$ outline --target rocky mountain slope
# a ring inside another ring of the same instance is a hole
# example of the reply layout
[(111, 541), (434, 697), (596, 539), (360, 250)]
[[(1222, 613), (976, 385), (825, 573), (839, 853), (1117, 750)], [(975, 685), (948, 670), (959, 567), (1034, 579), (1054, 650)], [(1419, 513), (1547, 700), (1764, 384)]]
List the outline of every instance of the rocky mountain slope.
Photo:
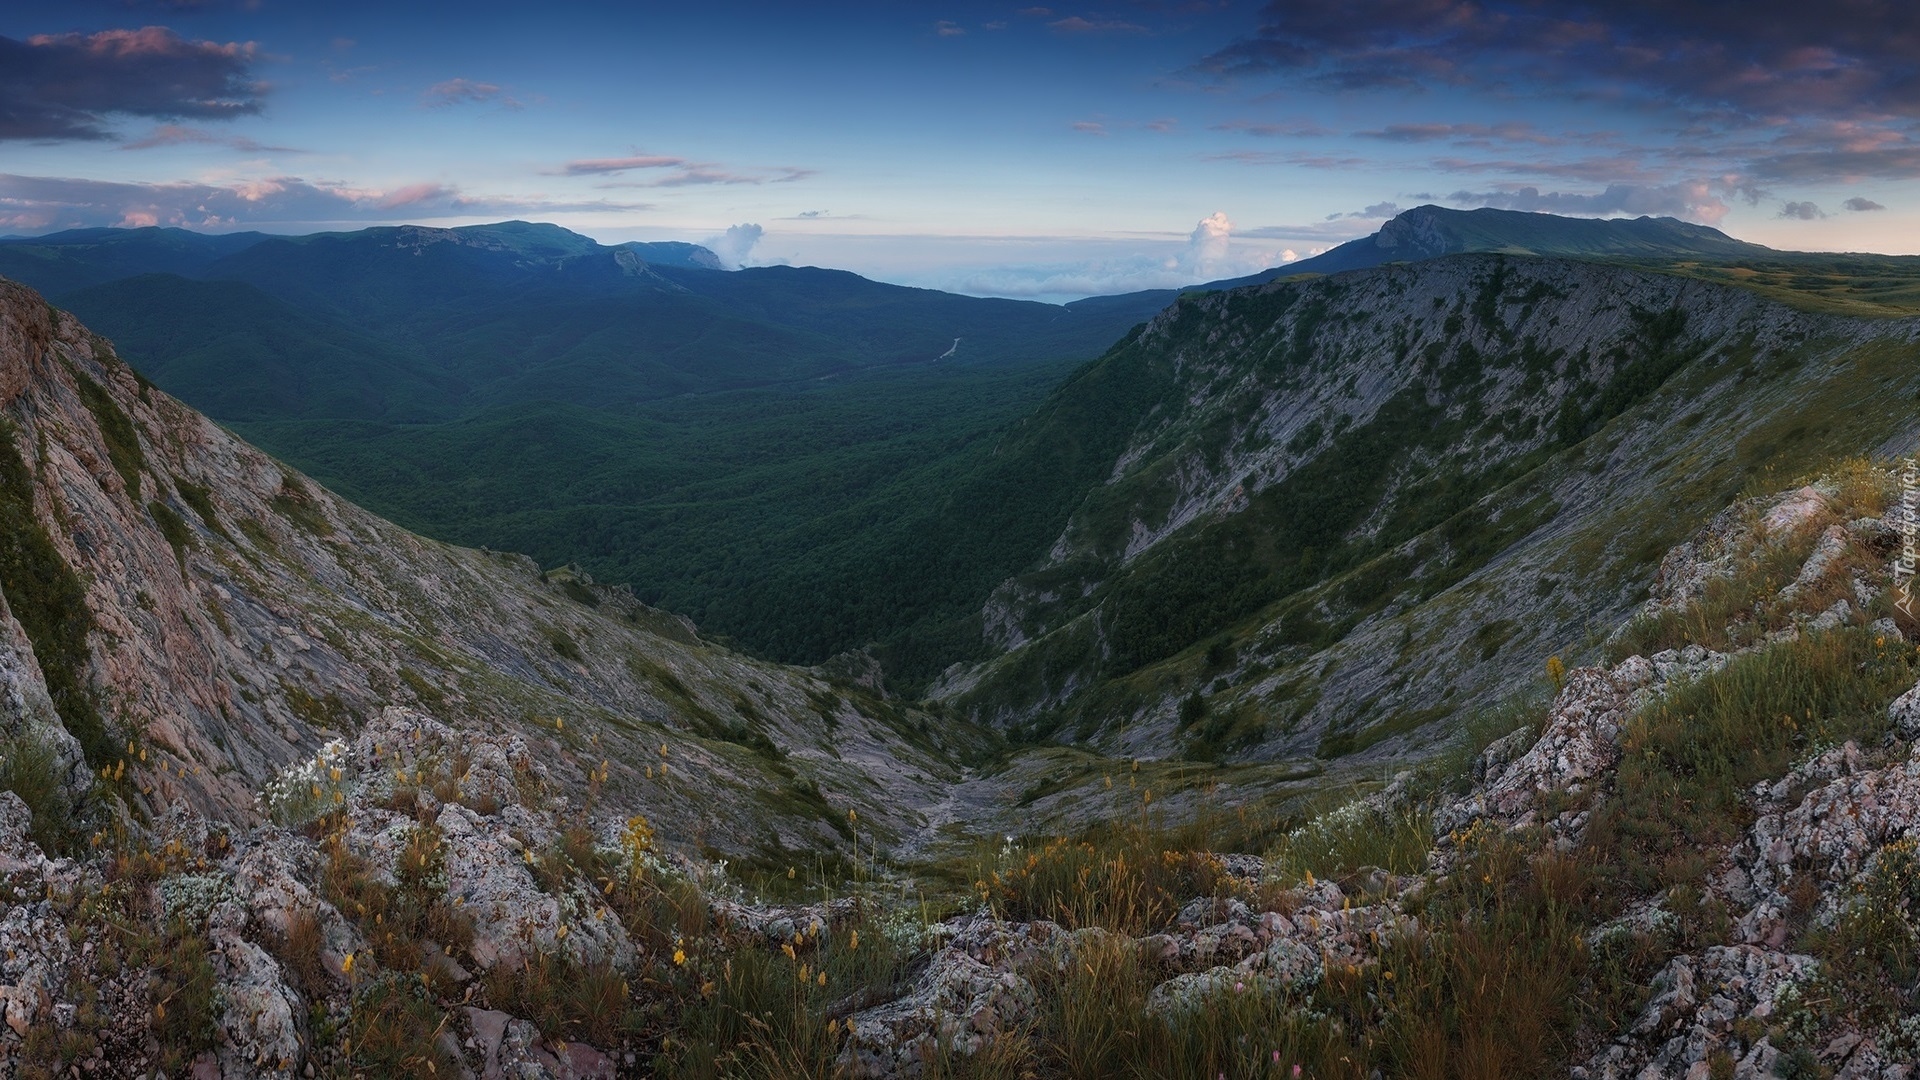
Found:
[(1097, 447), (1080, 466), (1089, 486), (1039, 566), (1002, 583), (982, 611), (994, 659), (950, 672), (934, 694), (971, 718), (1129, 754), (1234, 760), (1368, 760), (1430, 748), (1553, 653), (1582, 654), (1631, 607), (1683, 530), (1751, 485), (1861, 447), (1891, 449), (1913, 441), (1917, 320), (1849, 319), (1795, 311), (1748, 291), (1615, 265), (1492, 255), (1465, 255), (1183, 299), (1078, 376), (1002, 447), (1007, 472), (1031, 471), (1057, 487), (1054, 446)]
[(744, 1076), (1401, 1076), (1827, 1076), (1903, 1080), (1920, 1045), (1914, 982), (1920, 947), (1920, 655), (1897, 609), (1904, 528), (1891, 473), (1863, 464), (1786, 494), (1739, 502), (1667, 554), (1650, 600), (1612, 635), (1612, 663), (1552, 671), (1552, 703), (1497, 716), (1463, 752), (1294, 822), (1240, 854), (1230, 814), (1198, 831), (1163, 828), (1135, 773), (1123, 788), (1138, 818), (1080, 840), (1023, 833), (961, 865), (969, 881), (930, 893), (861, 874), (807, 903), (742, 890), (723, 867), (662, 851), (648, 822), (569, 799), (551, 756), (525, 733), (457, 731), (410, 707), (390, 707), (264, 787), (279, 824), (251, 829), (208, 821), (181, 803), (144, 828), (103, 828), (85, 858), (47, 858), (20, 797), (1, 792), (0, 1065), (12, 1075), (348, 1076), (410, 1073), (477, 1077)]
[(228, 822), (259, 821), (258, 790), (281, 768), (351, 734), (388, 704), (412, 705), (480, 729), (520, 732), (552, 771), (558, 787), (618, 812), (642, 812), (680, 840), (734, 853), (813, 847), (842, 838), (850, 810), (887, 836), (914, 830), (954, 769), (946, 747), (965, 732), (884, 699), (858, 663), (816, 672), (755, 662), (703, 641), (689, 624), (573, 573), (543, 574), (529, 559), (430, 542), (364, 512), (240, 441), (140, 378), (97, 336), (23, 287), (0, 284), (0, 556), (0, 673), (5, 679), (0, 731), (15, 743), (52, 747), (70, 799), (98, 808), (122, 802), (150, 813), (179, 804)]

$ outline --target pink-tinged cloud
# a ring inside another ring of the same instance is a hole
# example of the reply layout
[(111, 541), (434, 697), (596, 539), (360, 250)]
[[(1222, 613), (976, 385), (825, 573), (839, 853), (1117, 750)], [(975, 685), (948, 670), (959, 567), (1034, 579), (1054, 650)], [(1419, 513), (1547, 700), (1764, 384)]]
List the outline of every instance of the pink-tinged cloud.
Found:
[(505, 109), (518, 110), (524, 107), (522, 102), (508, 94), (505, 88), (497, 84), (455, 77), (430, 86), (422, 94), (422, 106), (430, 108), (441, 108), (464, 104), (495, 105)]
[(0, 36), (0, 139), (65, 140), (110, 138), (109, 124), (117, 116), (180, 119), (221, 120), (260, 113), (268, 88), (251, 74), (259, 50), (254, 43), (190, 41), (161, 26), (146, 29), (38, 35), (22, 41)]
[(460, 197), (456, 188), (436, 183), (419, 183), (401, 187), (378, 198), (375, 203), (380, 209), (395, 209), (409, 206), (458, 203)]
[(36, 232), (75, 227), (161, 225), (215, 230), (253, 226), (313, 228), (341, 224), (396, 223), (493, 216), (546, 215), (567, 212), (631, 212), (649, 209), (651, 204), (600, 200), (574, 201), (535, 196), (508, 197), (465, 194), (453, 186), (426, 182), (387, 188), (364, 188), (287, 176), (256, 178), (219, 185), (192, 182), (134, 183), (0, 174), (0, 231)]

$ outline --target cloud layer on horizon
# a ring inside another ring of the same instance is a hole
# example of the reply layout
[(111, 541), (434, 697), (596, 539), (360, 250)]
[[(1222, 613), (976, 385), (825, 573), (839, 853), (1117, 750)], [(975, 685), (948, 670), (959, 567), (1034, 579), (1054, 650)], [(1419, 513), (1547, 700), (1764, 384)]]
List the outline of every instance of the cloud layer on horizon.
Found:
[(467, 195), (452, 185), (425, 182), (389, 187), (363, 187), (284, 176), (219, 184), (193, 182), (139, 183), (0, 174), (0, 231), (28, 233), (97, 226), (137, 227), (158, 225), (213, 230), (266, 226), (320, 228), (335, 224), (361, 225), (500, 215), (646, 209), (646, 204)]

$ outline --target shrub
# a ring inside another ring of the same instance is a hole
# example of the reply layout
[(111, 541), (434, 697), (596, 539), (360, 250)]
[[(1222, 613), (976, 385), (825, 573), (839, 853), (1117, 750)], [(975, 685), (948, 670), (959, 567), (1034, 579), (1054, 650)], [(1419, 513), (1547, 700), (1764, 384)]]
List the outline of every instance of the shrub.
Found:
[(95, 703), (85, 675), (92, 659), (88, 639), (95, 622), (86, 602), (86, 588), (76, 573), (67, 565), (36, 516), (33, 500), (34, 481), (14, 441), (16, 430), (11, 423), (0, 418), (0, 592), (30, 640), (50, 696), (64, 726), (79, 741), (89, 766), (98, 771), (120, 761), (118, 750)]
[(95, 419), (112, 464), (125, 483), (128, 497), (137, 503), (141, 486), (141, 472), (146, 468), (146, 461), (135, 424), (112, 398), (105, 388), (76, 368), (70, 368), (82, 402)]
[(48, 854), (72, 853), (79, 845), (78, 809), (63, 784), (61, 760), (52, 747), (31, 734), (23, 733), (0, 741), (0, 790), (12, 791), (22, 799), (32, 815), (31, 838)]

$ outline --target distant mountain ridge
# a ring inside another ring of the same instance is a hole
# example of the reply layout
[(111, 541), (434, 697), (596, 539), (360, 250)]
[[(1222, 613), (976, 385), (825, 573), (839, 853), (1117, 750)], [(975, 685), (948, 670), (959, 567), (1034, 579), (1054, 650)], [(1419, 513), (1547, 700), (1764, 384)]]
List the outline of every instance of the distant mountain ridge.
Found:
[(298, 244), (362, 237), (417, 249), (430, 243), (447, 243), (512, 254), (527, 264), (545, 264), (604, 251), (654, 265), (725, 269), (715, 254), (702, 246), (679, 242), (633, 243), (605, 246), (557, 225), (519, 221), (447, 228), (412, 225), (290, 236), (254, 232), (206, 233), (174, 227), (102, 228), (75, 229), (37, 236), (0, 236), (0, 275), (26, 282), (54, 297), (86, 287), (140, 274), (165, 273), (194, 278), (205, 276), (220, 261), (261, 244)]
[(1149, 290), (1116, 296), (1094, 297), (1067, 305), (1077, 310), (1098, 311), (1121, 305), (1171, 304), (1181, 293), (1241, 288), (1302, 274), (1330, 274), (1400, 262), (1415, 262), (1454, 254), (1485, 253), (1582, 258), (1618, 258), (1657, 261), (1796, 255), (1735, 239), (1716, 229), (1667, 217), (1592, 219), (1489, 208), (1460, 211), (1426, 203), (1399, 213), (1370, 235), (1344, 243), (1317, 255), (1235, 278), (1215, 280), (1181, 289)]
[(553, 224), (510, 221), (453, 228), (406, 225), (296, 236), (208, 235), (177, 229), (91, 229), (0, 243), (0, 274), (35, 287), (120, 343), (144, 373), (225, 421), (323, 419), (419, 422), (451, 418), (475, 408), (548, 400), (596, 407), (808, 380), (900, 365), (1032, 363), (1090, 359), (1126, 328), (1152, 315), (1153, 304), (1089, 313), (1028, 301), (971, 297), (887, 284), (835, 269), (776, 266), (727, 271), (711, 249), (675, 242), (606, 245)]
[(1488, 208), (1457, 210), (1424, 204), (1400, 213), (1372, 235), (1344, 243), (1322, 254), (1244, 278), (1212, 283), (1212, 289), (1260, 283), (1296, 273), (1330, 273), (1471, 252), (1591, 258), (1618, 257), (1650, 258), (1749, 257), (1779, 254), (1774, 249), (1737, 240), (1716, 229), (1671, 218), (1595, 219)]

